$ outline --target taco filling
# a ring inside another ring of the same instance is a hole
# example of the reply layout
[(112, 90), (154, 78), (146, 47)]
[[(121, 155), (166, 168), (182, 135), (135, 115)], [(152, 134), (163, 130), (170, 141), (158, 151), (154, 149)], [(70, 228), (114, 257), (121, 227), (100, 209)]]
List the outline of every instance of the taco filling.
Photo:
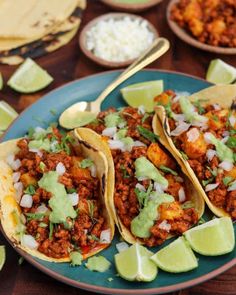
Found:
[[(107, 142), (111, 151), (115, 168), (115, 188), (113, 204), (112, 205), (118, 220), (118, 226), (124, 238), (130, 242), (138, 240), (148, 246), (153, 246), (162, 244), (169, 236), (181, 234), (197, 222), (201, 215), (195, 207), (197, 201), (190, 190), (191, 185), (188, 186), (184, 176), (179, 170), (175, 162), (163, 147), (157, 142), (158, 138), (152, 131), (152, 125), (153, 113), (146, 113), (142, 107), (138, 108), (126, 107), (119, 110), (111, 108), (104, 112), (100, 112), (96, 120), (87, 126), (102, 135), (103, 140)], [(133, 239), (128, 238), (127, 230), (132, 235)]]
[(174, 144), (181, 154), (183, 159), (188, 162), (198, 179), (206, 195), (214, 206), (222, 209), (226, 212), (234, 219), (236, 219), (236, 153), (236, 115), (234, 109), (224, 107), (217, 103), (210, 102), (206, 99), (189, 101), (188, 97), (182, 96), (178, 96), (172, 91), (166, 91), (154, 99), (157, 103), (165, 107), (169, 128), (169, 134)]
[(17, 217), (22, 226), (17, 225), (16, 231), (22, 246), (27, 249), (36, 250), (50, 258), (56, 259), (69, 258), (72, 251), (79, 251), (84, 258), (106, 247), (110, 244), (113, 230), (110, 225), (104, 202), (101, 194), (105, 192), (104, 179), (100, 179), (97, 171), (96, 160), (89, 158), (71, 134), (64, 134), (54, 127), (44, 129), (37, 127), (25, 137), (16, 141), (17, 152), (8, 155), (5, 161), (13, 170), (12, 176), (17, 204), (15, 214), (21, 214)]

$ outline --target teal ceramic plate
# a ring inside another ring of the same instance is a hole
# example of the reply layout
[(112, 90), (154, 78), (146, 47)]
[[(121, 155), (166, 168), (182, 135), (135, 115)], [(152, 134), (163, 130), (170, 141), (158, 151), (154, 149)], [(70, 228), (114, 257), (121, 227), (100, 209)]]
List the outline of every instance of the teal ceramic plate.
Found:
[[(32, 257), (17, 249), (15, 249), (31, 263), (45, 273), (65, 283), (94, 292), (113, 294), (156, 294), (165, 293), (192, 286), (209, 279), (226, 270), (236, 264), (236, 249), (229, 254), (218, 257), (206, 257), (198, 255), (199, 261), (199, 267), (192, 271), (180, 274), (171, 274), (160, 271), (156, 279), (150, 283), (138, 283), (125, 281), (116, 275), (116, 271), (113, 265), (108, 272), (102, 273), (92, 273), (83, 266), (79, 267), (72, 267), (67, 263), (58, 264), (46, 262)], [(95, 99), (103, 89), (119, 75), (120, 71), (114, 71), (92, 76), (72, 82), (49, 93), (42, 98), (23, 112), (10, 127), (2, 140), (7, 140), (23, 136), (27, 131), (30, 126), (45, 126), (51, 122), (57, 120), (60, 113), (66, 108), (77, 101), (84, 100), (90, 101)], [(151, 70), (146, 70), (138, 73), (122, 84), (120, 88), (126, 85), (143, 81), (162, 79), (164, 80), (165, 89), (173, 89), (179, 91), (186, 91), (193, 93), (210, 85), (203, 80), (191, 76), (170, 72)], [(110, 106), (119, 107), (125, 105), (122, 99), (118, 88), (104, 101), (102, 108), (104, 109)], [(115, 244), (119, 241), (118, 232), (110, 247), (101, 253), (113, 263), (113, 257), (116, 252)], [(113, 278), (112, 282), (107, 278)], [(154, 252), (159, 248), (154, 248)]]

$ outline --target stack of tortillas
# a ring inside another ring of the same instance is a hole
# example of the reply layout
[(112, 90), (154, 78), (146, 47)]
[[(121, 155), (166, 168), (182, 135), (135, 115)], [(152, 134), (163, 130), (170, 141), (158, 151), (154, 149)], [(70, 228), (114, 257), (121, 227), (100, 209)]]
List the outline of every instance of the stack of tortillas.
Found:
[(19, 64), (27, 57), (35, 58), (43, 55), (46, 53), (51, 52), (68, 43), (75, 35), (80, 25), (82, 13), (86, 6), (86, 0), (0, 0), (0, 62), (2, 63), (14, 65)]

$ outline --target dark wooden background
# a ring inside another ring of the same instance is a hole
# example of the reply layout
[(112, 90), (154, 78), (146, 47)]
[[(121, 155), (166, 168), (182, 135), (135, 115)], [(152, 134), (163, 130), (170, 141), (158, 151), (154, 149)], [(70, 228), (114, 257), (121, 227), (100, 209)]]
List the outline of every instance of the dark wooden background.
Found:
[[(69, 44), (55, 52), (36, 60), (44, 68), (54, 77), (54, 81), (48, 88), (41, 92), (31, 95), (19, 95), (8, 87), (4, 87), (0, 94), (0, 100), (5, 100), (10, 103), (19, 113), (35, 101), (45, 93), (57, 87), (75, 79), (83, 77), (106, 70), (86, 58), (80, 51), (77, 40), (76, 36)], [(184, 43), (176, 37), (170, 30), (167, 24), (165, 16), (166, 7), (169, 1), (164, 0), (160, 5), (140, 14), (149, 20), (158, 30), (160, 35), (169, 39), (171, 43), (171, 49), (160, 59), (149, 66), (151, 68), (173, 70), (195, 75), (204, 78), (209, 62), (215, 58), (220, 58), (236, 67), (236, 56), (219, 55), (205, 52), (194, 48)], [(19, 257), (15, 251), (9, 246), (0, 233), (0, 244), (6, 244), (7, 259), (3, 269), (0, 273), (0, 295), (46, 295), (53, 294), (57, 295), (66, 294), (82, 294), (92, 295), (92, 293), (74, 288), (63, 284), (47, 276), (26, 262), (19, 266), (18, 261)], [(236, 266), (217, 277), (207, 282), (189, 289), (173, 293), (173, 295), (223, 295), (236, 294)], [(95, 17), (111, 11), (111, 9), (102, 4), (99, 0), (88, 0), (88, 6), (83, 17), (82, 27)], [(16, 67), (0, 65), (0, 70), (6, 82)]]

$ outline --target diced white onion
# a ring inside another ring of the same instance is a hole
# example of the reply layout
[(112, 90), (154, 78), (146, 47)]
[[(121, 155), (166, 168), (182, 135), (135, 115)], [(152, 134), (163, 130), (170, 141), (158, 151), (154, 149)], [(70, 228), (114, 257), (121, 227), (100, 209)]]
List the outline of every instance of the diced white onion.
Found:
[(230, 135), (229, 131), (225, 130), (224, 132), (223, 130), (222, 136), (225, 137), (229, 136)]
[(187, 133), (187, 137), (189, 142), (194, 142), (199, 138), (200, 134), (198, 129), (196, 128), (191, 128)]
[(234, 182), (233, 181), (229, 187), (228, 187), (227, 191), (232, 191), (236, 190), (236, 179)]
[(56, 167), (56, 172), (61, 176), (65, 173), (66, 169), (63, 163), (59, 162)]
[(190, 96), (190, 93), (186, 91), (175, 91), (176, 96), (173, 98), (173, 101), (174, 103), (179, 101), (179, 98), (182, 96)]
[(219, 186), (219, 183), (211, 183), (213, 184), (209, 184), (205, 187), (205, 191), (207, 192), (213, 190)]
[(118, 126), (120, 129), (124, 128), (126, 126), (126, 122), (124, 121), (120, 123), (119, 122)]
[(38, 248), (39, 244), (38, 243), (34, 238), (34, 237), (30, 235), (24, 234), (22, 237), (21, 244), (24, 246), (33, 250)]
[(109, 229), (105, 229), (107, 230), (103, 230), (100, 235), (100, 242), (103, 243), (110, 243), (111, 241), (111, 230)]
[(146, 147), (146, 143), (145, 145), (143, 142), (136, 140), (138, 141), (134, 141), (133, 145), (134, 147), (138, 147), (141, 146)]
[(93, 177), (96, 177), (97, 175), (97, 169), (95, 165), (94, 164), (90, 166), (89, 169), (91, 173), (92, 178)]
[(204, 138), (206, 142), (206, 143), (211, 144), (212, 136), (213, 135), (209, 132), (205, 132), (207, 133), (204, 133)]
[(208, 149), (206, 153), (207, 160), (210, 162), (216, 154), (216, 151), (212, 149)]
[(159, 228), (168, 232), (170, 231), (171, 227), (171, 225), (166, 221), (168, 220), (164, 220), (158, 225), (158, 229)]
[(105, 136), (112, 138), (116, 133), (117, 131), (117, 127), (107, 127), (109, 128), (105, 128), (102, 132), (102, 135)]
[(121, 243), (117, 243), (116, 246), (117, 250), (119, 253), (129, 248), (129, 245), (125, 242), (119, 242)]
[(232, 115), (229, 117), (229, 121), (232, 127), (234, 127), (236, 122), (236, 117)]
[(182, 121), (185, 121), (186, 118), (184, 114), (177, 114), (173, 113), (173, 117), (175, 121), (180, 121), (178, 122)]
[(6, 159), (7, 162), (10, 167), (14, 170), (18, 170), (21, 166), (21, 161), (18, 159), (15, 160), (15, 156), (12, 154), (10, 155), (8, 155), (8, 157)]
[(123, 151), (124, 151), (125, 147), (125, 145), (122, 141), (118, 140), (108, 140), (109, 147), (112, 149), (119, 149)]
[(13, 182), (13, 183), (17, 183), (19, 181), (21, 174), (20, 172), (14, 172), (12, 176)]
[(139, 183), (137, 183), (135, 187), (141, 191), (146, 191), (145, 187)]
[(30, 150), (29, 148), (29, 151), (35, 153), (41, 158), (43, 155), (42, 151), (40, 151), (40, 150), (35, 148), (31, 148)]
[(33, 199), (32, 196), (28, 194), (24, 194), (21, 199), (20, 204), (21, 207), (27, 208), (31, 208), (33, 203)]
[(223, 138), (222, 137), (221, 142), (225, 144), (229, 138), (229, 136), (227, 136)]
[(142, 105), (141, 104), (138, 108), (138, 113), (142, 115), (146, 114), (145, 113), (145, 107)]
[(75, 193), (67, 194), (67, 195), (70, 200), (72, 204), (72, 206), (76, 206), (79, 202), (79, 197), (78, 193), (74, 192)]
[(36, 213), (45, 213), (49, 210), (48, 209), (45, 205), (46, 204), (42, 204), (36, 209)]
[(21, 197), (23, 192), (23, 186), (22, 182), (16, 182), (14, 185), (15, 191), (16, 189), (16, 193), (15, 197), (17, 202), (19, 203)]
[(51, 148), (52, 152), (55, 152), (56, 150), (56, 146), (58, 145), (58, 141), (54, 140), (55, 141), (52, 141), (50, 145), (50, 150)]
[(88, 231), (88, 229), (84, 229), (84, 234), (87, 235)]
[(173, 130), (171, 131), (170, 135), (173, 136), (178, 136), (182, 134), (183, 133), (188, 130), (191, 125), (192, 124), (190, 124), (183, 122), (179, 122), (178, 126)]
[(201, 115), (201, 120), (195, 120), (192, 122), (192, 126), (199, 127), (201, 128), (201, 130), (207, 129), (208, 127), (208, 123), (207, 125), (208, 119), (209, 118), (202, 116)]
[(141, 176), (137, 178), (139, 182), (140, 181), (148, 180), (148, 178), (144, 176)]
[(185, 202), (186, 198), (186, 195), (184, 190), (183, 187), (181, 187), (178, 192), (179, 201), (180, 203)]
[(165, 188), (159, 183), (158, 182), (154, 182), (154, 190), (159, 193), (161, 193), (159, 194), (163, 193)]
[(221, 106), (219, 104), (215, 103), (214, 105), (213, 103), (214, 110), (218, 111), (221, 110)]
[(226, 161), (224, 161), (220, 163), (219, 166), (221, 168), (226, 171), (231, 171), (234, 165), (233, 164), (233, 163)]

